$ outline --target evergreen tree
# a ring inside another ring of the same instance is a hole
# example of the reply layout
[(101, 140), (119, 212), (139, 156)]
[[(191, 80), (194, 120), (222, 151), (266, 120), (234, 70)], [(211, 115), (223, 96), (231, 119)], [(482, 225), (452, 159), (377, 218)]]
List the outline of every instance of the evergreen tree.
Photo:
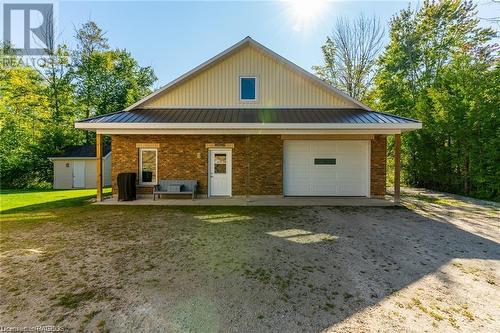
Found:
[(500, 104), (498, 45), (492, 44), (497, 32), (489, 28), (480, 27), (473, 2), (454, 0), (438, 1), (425, 1), (420, 9), (415, 11), (409, 8), (402, 11), (391, 20), (390, 41), (379, 61), (380, 67), (375, 79), (374, 107), (382, 111), (419, 119), (424, 123), (424, 129), (403, 135), (403, 165), (406, 184), (499, 200), (500, 194), (499, 124)]

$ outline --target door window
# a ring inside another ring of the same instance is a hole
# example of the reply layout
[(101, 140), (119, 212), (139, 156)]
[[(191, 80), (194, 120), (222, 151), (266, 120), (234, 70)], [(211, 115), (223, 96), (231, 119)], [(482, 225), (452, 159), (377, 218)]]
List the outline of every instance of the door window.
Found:
[(157, 149), (140, 149), (140, 169), (139, 175), (141, 184), (156, 184), (157, 180)]
[(219, 174), (225, 174), (226, 172), (226, 154), (222, 154), (218, 153), (220, 154), (214, 154), (214, 173)]

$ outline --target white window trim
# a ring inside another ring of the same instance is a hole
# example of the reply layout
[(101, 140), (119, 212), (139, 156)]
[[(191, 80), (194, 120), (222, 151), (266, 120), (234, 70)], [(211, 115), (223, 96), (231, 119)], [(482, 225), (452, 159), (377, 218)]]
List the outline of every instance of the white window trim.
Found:
[[(156, 148), (139, 148), (139, 184), (142, 185), (155, 185), (157, 184), (158, 170), (158, 149)], [(155, 177), (152, 182), (143, 182), (142, 179), (142, 152), (144, 151), (154, 151), (155, 153)]]
[[(257, 76), (239, 76), (239, 91), (238, 89), (239, 98), (240, 102), (248, 102), (250, 103), (258, 101), (259, 81)], [(251, 78), (255, 79), (255, 98), (253, 99), (242, 99), (242, 92), (241, 79)]]

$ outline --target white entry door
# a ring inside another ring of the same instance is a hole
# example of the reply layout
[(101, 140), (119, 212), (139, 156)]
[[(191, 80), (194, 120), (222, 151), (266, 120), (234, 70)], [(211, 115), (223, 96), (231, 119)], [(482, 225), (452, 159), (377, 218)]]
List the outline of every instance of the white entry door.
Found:
[(229, 149), (210, 149), (209, 154), (209, 196), (231, 196), (232, 161), (231, 150)]
[(81, 161), (75, 160), (73, 163), (73, 188), (84, 188), (85, 186), (85, 161)]
[(370, 140), (349, 141), (333, 140), (286, 140), (284, 144), (284, 195), (294, 196), (369, 196), (370, 172)]

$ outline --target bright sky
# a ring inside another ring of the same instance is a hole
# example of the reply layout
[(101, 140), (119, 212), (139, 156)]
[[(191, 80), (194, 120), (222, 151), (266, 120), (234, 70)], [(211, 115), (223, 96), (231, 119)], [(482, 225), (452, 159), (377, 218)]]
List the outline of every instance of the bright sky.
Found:
[[(378, 16), (388, 32), (389, 19), (400, 10), (408, 6), (409, 1), (333, 1), (329, 2), (310, 0), (290, 2), (250, 2), (246, 1), (234, 2), (195, 2), (143, 1), (139, 2), (123, 1), (60, 1), (58, 20), (59, 40), (71, 45), (74, 28), (91, 19), (97, 22), (106, 32), (110, 45), (114, 48), (126, 48), (144, 66), (149, 65), (153, 67), (158, 78), (157, 87), (167, 83), (232, 45), (248, 35), (288, 59), (307, 70), (311, 71), (311, 67), (321, 63), (322, 57), (320, 49), (337, 16), (356, 16), (360, 13)], [(494, 16), (500, 6), (491, 4), (488, 0), (479, 1), (480, 17)], [(413, 1), (413, 7), (418, 2)]]

